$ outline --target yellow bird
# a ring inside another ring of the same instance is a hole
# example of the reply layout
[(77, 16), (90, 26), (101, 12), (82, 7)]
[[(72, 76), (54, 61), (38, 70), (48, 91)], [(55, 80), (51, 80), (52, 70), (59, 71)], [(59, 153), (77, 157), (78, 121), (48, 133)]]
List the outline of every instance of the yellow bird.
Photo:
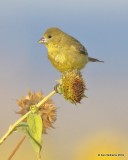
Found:
[(92, 62), (104, 62), (94, 58), (88, 57), (88, 53), (85, 47), (76, 39), (68, 34), (64, 32), (58, 28), (48, 28), (41, 39), (38, 41), (40, 44), (44, 44), (47, 47), (48, 51), (48, 57), (52, 64), (57, 70), (61, 72), (70, 71), (76, 69), (80, 70), (85, 67), (85, 66), (89, 61)]

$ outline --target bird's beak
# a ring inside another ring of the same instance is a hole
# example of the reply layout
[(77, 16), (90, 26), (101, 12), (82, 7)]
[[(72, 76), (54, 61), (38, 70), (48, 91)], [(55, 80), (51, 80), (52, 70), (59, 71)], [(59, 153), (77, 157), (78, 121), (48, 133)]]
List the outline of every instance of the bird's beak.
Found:
[(38, 42), (40, 44), (45, 44), (47, 41), (43, 36)]

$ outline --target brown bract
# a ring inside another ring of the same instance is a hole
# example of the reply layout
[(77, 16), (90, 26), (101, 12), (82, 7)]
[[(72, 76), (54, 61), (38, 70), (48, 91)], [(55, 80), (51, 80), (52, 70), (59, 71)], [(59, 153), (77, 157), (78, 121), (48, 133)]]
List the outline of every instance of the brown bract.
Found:
[[(56, 118), (56, 108), (52, 101), (53, 100), (48, 100), (46, 103), (41, 106), (40, 107), (40, 111), (43, 123), (43, 128), (44, 126), (43, 133), (46, 133), (46, 130), (51, 127), (53, 128), (53, 123), (55, 122)], [(23, 115), (28, 112), (31, 105), (35, 105), (39, 102), (45, 97), (42, 92), (35, 92), (29, 91), (27, 96), (22, 97), (20, 100), (17, 100), (17, 104), (19, 105), (20, 109), (20, 111), (16, 113)]]

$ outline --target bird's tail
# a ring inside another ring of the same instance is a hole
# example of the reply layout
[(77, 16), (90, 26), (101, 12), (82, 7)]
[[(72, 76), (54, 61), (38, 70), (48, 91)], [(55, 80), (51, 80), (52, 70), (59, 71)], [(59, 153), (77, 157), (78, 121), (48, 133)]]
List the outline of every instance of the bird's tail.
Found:
[(105, 61), (101, 61), (97, 59), (90, 57), (88, 57), (88, 61), (91, 62), (103, 62)]

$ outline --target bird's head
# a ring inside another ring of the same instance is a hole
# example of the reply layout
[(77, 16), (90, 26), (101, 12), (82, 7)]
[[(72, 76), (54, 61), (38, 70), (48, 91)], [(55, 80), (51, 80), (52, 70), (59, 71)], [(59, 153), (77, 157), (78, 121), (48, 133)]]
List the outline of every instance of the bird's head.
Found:
[(45, 32), (41, 39), (38, 41), (38, 43), (43, 44), (47, 46), (52, 45), (52, 46), (58, 44), (61, 39), (61, 37), (63, 33), (63, 31), (62, 31), (58, 28), (48, 28)]

